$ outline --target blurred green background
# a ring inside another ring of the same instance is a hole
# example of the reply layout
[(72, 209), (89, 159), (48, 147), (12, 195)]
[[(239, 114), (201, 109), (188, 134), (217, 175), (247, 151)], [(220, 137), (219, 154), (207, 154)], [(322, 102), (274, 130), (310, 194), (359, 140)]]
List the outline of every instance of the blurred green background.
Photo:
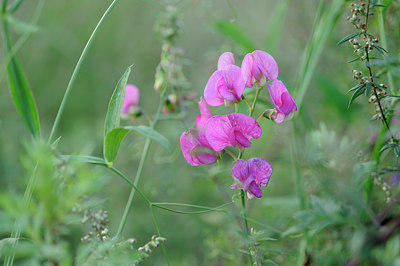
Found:
[[(174, 45), (184, 49), (184, 73), (190, 83), (188, 91), (198, 95), (194, 101), (187, 103), (186, 119), (194, 126), (198, 112), (197, 103), (222, 51), (233, 51), (238, 66), (246, 53), (256, 49), (264, 50), (273, 55), (279, 66), (279, 78), (283, 80), (291, 93), (297, 97), (302, 83), (305, 94), (300, 109), (291, 122), (276, 125), (267, 120), (260, 122), (264, 133), (245, 154), (245, 158), (262, 157), (270, 162), (274, 170), (270, 183), (263, 191), (264, 198), (252, 200), (249, 204), (249, 217), (259, 222), (250, 225), (279, 240), (265, 243), (267, 256), (279, 264), (292, 266), (297, 260), (300, 237), (293, 235), (281, 237), (276, 231), (285, 231), (298, 222), (293, 216), (299, 209), (293, 162), (290, 148), (293, 140), (296, 148), (294, 160), (300, 167), (306, 198), (332, 190), (337, 184), (326, 185), (326, 181), (338, 180), (345, 183), (353, 171), (353, 167), (362, 157), (369, 153), (380, 126), (379, 122), (368, 122), (374, 111), (363, 95), (347, 110), (349, 97), (346, 93), (355, 83), (350, 72), (355, 66), (345, 63), (353, 57), (351, 48), (346, 44), (338, 47), (336, 43), (354, 29), (344, 18), (349, 14), (347, 1), (265, 1), (238, 1), (203, 1), (168, 2), (177, 7), (182, 17), (182, 29)], [(121, 0), (107, 18), (87, 56), (74, 86), (56, 137), (61, 136), (58, 147), (60, 153), (102, 156), (103, 128), (108, 103), (115, 85), (127, 66), (134, 64), (129, 81), (140, 89), (140, 104), (150, 115), (155, 112), (159, 97), (153, 88), (155, 69), (160, 60), (161, 40), (154, 32), (154, 24), (165, 12), (165, 2), (152, 0)], [(35, 31), (17, 53), (34, 95), (38, 108), (43, 136), (47, 138), (70, 77), (81, 52), (93, 29), (111, 1), (50, 0), (45, 2)], [(160, 121), (157, 130), (169, 139), (175, 149), (171, 155), (153, 142), (139, 187), (155, 202), (175, 202), (214, 206), (228, 202), (236, 192), (228, 189), (233, 180), (230, 175), (231, 160), (224, 158), (221, 171), (206, 166), (192, 167), (184, 160), (179, 147), (179, 135), (188, 128), (183, 121)], [(240, 229), (230, 213), (214, 212), (198, 215), (180, 215), (156, 209), (161, 231), (167, 239), (166, 248), (173, 265), (239, 265), (237, 249), (241, 247)], [(21, 166), (21, 159), (29, 148), (30, 136), (13, 105), (4, 73), (2, 73), (0, 95), (0, 189), (24, 192), (27, 174)], [(105, 170), (94, 170), (100, 179), (108, 182), (98, 190), (98, 196), (107, 200), (102, 207), (110, 212), (111, 235), (115, 234), (131, 188), (117, 176)], [(136, 238), (143, 245), (156, 233), (149, 209), (137, 195), (123, 236)], [(133, 180), (145, 138), (132, 133), (123, 141), (114, 165)], [(387, 12), (386, 28), (389, 44), (388, 51), (393, 55), (399, 54), (399, 1), (393, 1)], [(335, 261), (343, 264), (350, 254), (346, 251), (346, 243), (338, 241), (315, 250), (316, 262), (332, 264), (331, 258), (324, 260), (325, 254), (344, 254)], [(16, 19), (29, 22), (39, 1), (24, 1), (15, 15)], [(159, 247), (143, 265), (162, 265), (165, 259)], [(322, 52), (316, 55), (314, 69), (305, 63), (317, 48)], [(371, 23), (371, 32), (377, 33), (377, 23), (375, 17)], [(313, 30), (324, 22), (326, 26), (317, 35)], [(87, 232), (83, 227), (74, 237), (81, 238)], [(135, 125), (146, 124), (144, 117), (134, 120)], [(255, 114), (260, 114), (266, 107), (260, 103)], [(14, 42), (22, 34), (12, 31)], [(265, 89), (260, 98), (269, 99)], [(217, 108), (213, 113), (224, 113), (223, 108)], [(309, 83), (304, 81), (304, 75), (310, 75)], [(340, 6), (334, 14), (334, 5)], [(4, 229), (1, 236), (8, 237)], [(219, 190), (215, 178), (221, 184)], [(377, 192), (379, 199), (384, 197)], [(344, 192), (339, 188), (336, 193)]]

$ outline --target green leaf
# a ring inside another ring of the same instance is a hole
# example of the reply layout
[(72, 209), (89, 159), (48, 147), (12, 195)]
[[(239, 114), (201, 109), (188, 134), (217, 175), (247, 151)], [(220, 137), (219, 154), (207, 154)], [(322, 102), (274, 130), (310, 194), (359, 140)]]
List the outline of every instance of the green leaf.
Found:
[(351, 39), (360, 35), (361, 35), (361, 32), (355, 32), (357, 33), (353, 33), (348, 35), (338, 42), (337, 45), (339, 45)]
[(351, 63), (356, 61), (360, 59), (358, 56), (357, 58), (355, 58), (351, 60), (347, 61), (347, 63)]
[(363, 86), (361, 87), (355, 91), (351, 97), (350, 101), (349, 102), (348, 107), (349, 109), (351, 105), (354, 100), (358, 97), (363, 94), (366, 88), (364, 87), (366, 86)]
[(122, 128), (116, 128), (112, 130), (106, 135), (104, 145), (104, 156), (108, 165), (111, 165), (115, 158), (119, 149), (121, 142), (128, 132), (133, 131), (156, 141), (162, 145), (168, 152), (172, 152), (172, 147), (169, 141), (163, 136), (155, 130), (149, 127), (145, 126), (127, 126)]
[(220, 21), (222, 22), (216, 22), (215, 21), (214, 26), (219, 32), (227, 37), (233, 41), (237, 44), (243, 47), (246, 51), (247, 52), (252, 52), (255, 50), (255, 46), (250, 39), (246, 35), (243, 30), (241, 30), (236, 24)]
[(33, 136), (37, 137), (41, 135), (40, 134), (39, 118), (35, 102), (32, 93), (30, 89), (26, 78), (15, 54), (13, 54), (11, 40), (7, 22), (3, 20), (3, 25), (5, 46), (6, 58), (9, 57), (11, 59), (7, 65), (7, 74), (11, 95), (17, 110)]
[(105, 136), (113, 129), (119, 127), (120, 123), (120, 120), (123, 104), (125, 94), (125, 90), (128, 78), (130, 74), (132, 66), (129, 66), (118, 82), (109, 102), (108, 108), (105, 121), (105, 132), (104, 136)]
[(387, 50), (382, 47), (378, 45), (373, 46), (380, 52), (383, 54), (388, 53)]
[(351, 88), (347, 93), (351, 92), (352, 91), (356, 90), (366, 85), (361, 84), (357, 84), (357, 85)]

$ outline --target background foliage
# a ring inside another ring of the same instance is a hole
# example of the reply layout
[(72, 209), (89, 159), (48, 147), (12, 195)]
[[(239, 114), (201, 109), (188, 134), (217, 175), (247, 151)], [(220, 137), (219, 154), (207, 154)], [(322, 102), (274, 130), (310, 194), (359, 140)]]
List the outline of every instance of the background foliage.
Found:
[[(247, 159), (256, 154), (268, 160), (275, 170), (261, 200), (252, 200), (249, 204), (249, 224), (259, 232), (253, 236), (260, 245), (260, 255), (265, 263), (289, 265), (310, 261), (316, 264), (343, 264), (357, 257), (389, 265), (400, 262), (400, 241), (398, 237), (391, 238), (383, 245), (371, 243), (380, 229), (379, 216), (387, 206), (384, 193), (379, 186), (374, 186), (370, 205), (364, 202), (363, 186), (373, 168), (370, 158), (381, 126), (379, 121), (368, 121), (374, 110), (367, 103), (367, 98), (362, 96), (347, 109), (350, 96), (345, 93), (353, 86), (351, 70), (355, 67), (346, 62), (352, 58), (352, 50), (348, 46), (338, 47), (337, 42), (353, 30), (346, 20), (349, 2), (341, 1), (204, 1), (170, 1), (182, 16), (181, 34), (175, 44), (184, 49), (184, 72), (189, 83), (187, 90), (200, 96), (221, 52), (230, 51), (235, 52), (237, 62), (254, 49), (264, 50), (272, 54), (279, 64), (281, 78), (295, 97), (299, 110), (292, 121), (277, 126), (266, 120), (261, 122), (263, 135), (246, 154)], [(84, 214), (75, 207), (107, 210), (110, 222), (110, 236), (115, 235), (131, 188), (113, 172), (93, 166), (66, 163), (60, 154), (92, 155), (102, 157), (103, 149), (104, 121), (109, 100), (116, 84), (127, 66), (134, 64), (129, 80), (141, 90), (140, 104), (148, 114), (155, 113), (158, 99), (153, 89), (155, 70), (160, 60), (161, 40), (154, 32), (154, 24), (165, 12), (164, 1), (119, 1), (104, 23), (82, 65), (60, 124), (57, 152), (42, 144), (35, 144), (14, 106), (8, 87), (4, 63), (0, 67), (0, 237), (9, 238), (17, 217), (22, 217), (23, 239), (18, 246), (16, 263), (43, 262), (57, 260), (62, 264), (77, 263), (85, 248), (79, 241), (92, 229), (79, 222)], [(31, 34), (17, 54), (37, 104), (42, 134), (47, 138), (71, 74), (82, 50), (95, 25), (108, 6), (110, 1), (57, 1), (45, 1), (37, 24), (27, 24), (10, 23), (13, 42), (27, 33)], [(235, 193), (231, 189), (230, 162), (223, 162), (221, 167), (191, 167), (184, 161), (179, 146), (179, 136), (189, 126), (193, 126), (198, 111), (196, 100), (187, 104), (184, 119), (160, 121), (157, 128), (172, 144), (173, 152), (169, 153), (156, 143), (152, 144), (139, 187), (154, 201), (188, 203), (209, 206), (217, 206), (231, 201)], [(165, 244), (172, 265), (241, 265), (242, 235), (233, 215), (226, 207), (227, 212), (213, 212), (195, 215), (183, 215), (156, 209), (161, 231), (167, 240)], [(380, 32), (377, 17), (372, 16), (369, 27), (372, 32), (386, 35), (391, 63), (388, 68), (397, 87), (399, 83), (400, 1), (385, 1), (385, 33)], [(144, 246), (156, 233), (149, 209), (140, 197), (136, 197), (124, 234), (125, 238), (136, 238), (138, 246)], [(121, 144), (114, 166), (131, 178), (135, 175), (145, 138), (137, 134), (128, 134)], [(29, 208), (25, 209), (23, 193), (37, 161), (43, 165), (37, 175), (38, 185)], [(28, 23), (42, 1), (24, 1), (13, 17), (18, 21)], [(162, 249), (155, 249), (146, 265), (164, 264)], [(393, 166), (399, 163), (385, 152), (381, 160), (382, 165)], [(399, 112), (397, 108), (392, 123), (393, 132), (399, 132)], [(147, 123), (142, 117), (134, 121), (135, 126)], [(398, 190), (397, 183), (390, 186), (394, 196)], [(393, 173), (388, 173), (382, 178), (389, 183)], [(385, 218), (395, 216), (398, 205)], [(91, 200), (82, 202), (84, 194)], [(258, 104), (260, 113), (266, 107)], [(265, 90), (261, 98), (268, 99)], [(0, 62), (6, 61), (3, 53)], [(65, 169), (57, 166), (65, 164)]]

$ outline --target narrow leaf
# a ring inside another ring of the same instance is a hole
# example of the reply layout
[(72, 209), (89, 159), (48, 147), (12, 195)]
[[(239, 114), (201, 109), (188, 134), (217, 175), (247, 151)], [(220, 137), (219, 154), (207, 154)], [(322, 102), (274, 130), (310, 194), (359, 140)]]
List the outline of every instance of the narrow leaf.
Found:
[(104, 145), (104, 156), (106, 160), (108, 165), (111, 165), (115, 158), (118, 152), (121, 143), (126, 134), (133, 131), (142, 135), (148, 137), (162, 145), (168, 152), (172, 152), (172, 147), (169, 141), (163, 136), (155, 130), (149, 127), (143, 126), (128, 126), (126, 127), (113, 129), (106, 135)]
[(10, 61), (7, 65), (7, 74), (11, 95), (17, 110), (30, 131), (32, 135), (36, 137), (40, 136), (39, 118), (35, 102), (32, 93), (30, 89), (26, 78), (16, 56), (12, 52), (12, 47), (10, 35), (7, 22), (3, 20), (3, 25), (6, 57), (10, 57)]
[(348, 107), (349, 109), (351, 105), (354, 100), (358, 97), (364, 93), (365, 89), (365, 87), (364, 86), (360, 88), (355, 91), (352, 96), (349, 102)]
[(109, 103), (105, 121), (105, 136), (113, 129), (119, 127), (121, 114), (125, 95), (125, 90), (128, 78), (130, 74), (132, 66), (129, 66), (124, 73), (117, 84), (115, 89), (112, 95)]
[(62, 155), (61, 157), (66, 159), (69, 160), (76, 160), (87, 163), (99, 165), (106, 165), (106, 163), (104, 159), (99, 157), (91, 156), (70, 155), (69, 155)]
[(338, 42), (337, 45), (339, 45), (351, 39), (360, 35), (362, 34), (359, 32), (355, 32), (357, 33), (353, 33), (348, 35)]
[(380, 52), (383, 54), (388, 53), (387, 50), (382, 47), (378, 45), (373, 46)]
[(355, 58), (351, 60), (347, 61), (347, 63), (351, 63), (356, 61), (360, 59), (361, 58), (356, 57), (358, 58)]

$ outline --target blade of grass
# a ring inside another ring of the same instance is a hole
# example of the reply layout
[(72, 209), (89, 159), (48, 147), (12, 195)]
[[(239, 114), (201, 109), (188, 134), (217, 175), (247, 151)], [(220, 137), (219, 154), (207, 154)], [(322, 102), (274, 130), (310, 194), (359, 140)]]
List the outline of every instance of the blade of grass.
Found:
[(13, 47), (10, 34), (8, 22), (8, 15), (4, 9), (2, 12), (2, 25), (4, 37), (5, 46), (5, 56), (10, 58), (9, 62), (6, 64), (7, 74), (11, 96), (18, 112), (27, 126), (31, 134), (35, 137), (40, 137), (39, 117), (35, 102), (33, 96), (32, 92), (29, 87), (28, 83), (22, 68), (17, 58), (13, 52)]
[(296, 90), (294, 94), (295, 101), (299, 112), (303, 101), (303, 100), (309, 86), (317, 64), (323, 50), (323, 48), (330, 34), (337, 23), (338, 19), (342, 13), (344, 0), (334, 0), (329, 7), (325, 8), (325, 1), (320, 1), (316, 17), (314, 21), (312, 33), (304, 53), (303, 58), (298, 76)]
[(48, 140), (51, 144), (59, 125), (61, 117), (66, 105), (69, 95), (74, 84), (78, 73), (91, 45), (92, 45), (94, 39), (100, 28), (111, 11), (118, 2), (120, 0), (113, 0), (97, 24), (88, 40), (79, 58), (68, 84), (64, 95), (58, 111), (49, 136)]

